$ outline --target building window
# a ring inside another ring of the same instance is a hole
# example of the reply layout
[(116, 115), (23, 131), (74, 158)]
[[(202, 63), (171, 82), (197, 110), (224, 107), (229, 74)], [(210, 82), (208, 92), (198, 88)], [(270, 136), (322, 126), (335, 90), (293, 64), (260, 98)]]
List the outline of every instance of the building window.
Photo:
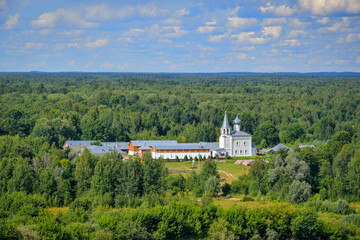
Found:
[(247, 150), (245, 150), (245, 154), (247, 154)]
[(247, 142), (245, 140), (244, 142), (244, 146), (247, 146)]
[(236, 145), (239, 146), (240, 144), (239, 140), (238, 142), (237, 140)]
[(242, 150), (240, 150), (240, 154), (242, 154)]
[(235, 150), (235, 154), (239, 153), (237, 152), (239, 151)]

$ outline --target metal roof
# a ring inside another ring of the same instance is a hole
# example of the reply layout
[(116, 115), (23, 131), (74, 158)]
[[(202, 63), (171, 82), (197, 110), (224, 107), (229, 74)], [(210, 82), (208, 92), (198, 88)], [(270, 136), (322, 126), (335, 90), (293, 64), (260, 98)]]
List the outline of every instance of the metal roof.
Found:
[(101, 142), (102, 145), (105, 146), (118, 148), (123, 149), (128, 149), (129, 147), (129, 142)]
[[(122, 149), (118, 149), (113, 147), (103, 146), (99, 146), (93, 145), (86, 148), (91, 152), (89, 153), (96, 154), (102, 154), (111, 153), (115, 151), (116, 149), (117, 153), (123, 154), (126, 153), (120, 150)], [(83, 148), (82, 153), (84, 150)]]
[(277, 151), (278, 151), (283, 148), (287, 149), (291, 149), (285, 145), (280, 143), (281, 144), (279, 144), (272, 148), (272, 150)]
[(197, 143), (176, 143), (178, 144), (169, 145), (171, 144), (165, 145), (154, 145), (153, 147), (157, 150), (179, 150), (183, 149), (192, 150), (199, 150), (203, 149), (207, 150), (210, 149), (210, 148), (202, 146), (201, 144)]
[(231, 128), (227, 117), (227, 113), (225, 110), (225, 114), (222, 126), (223, 129)]
[(76, 141), (66, 141), (66, 142), (68, 146), (75, 145), (89, 145), (93, 142), (96, 142), (92, 140), (88, 141), (84, 140), (86, 141), (78, 140), (74, 140)]
[(177, 141), (175, 140), (135, 140), (130, 142), (135, 146), (141, 147), (143, 146), (147, 146), (151, 147), (157, 145), (172, 145), (177, 144)]
[(231, 135), (236, 136), (251, 136), (251, 135), (242, 131), (233, 131), (232, 130)]
[(213, 150), (219, 149), (219, 142), (200, 142), (199, 144), (205, 148), (207, 148)]

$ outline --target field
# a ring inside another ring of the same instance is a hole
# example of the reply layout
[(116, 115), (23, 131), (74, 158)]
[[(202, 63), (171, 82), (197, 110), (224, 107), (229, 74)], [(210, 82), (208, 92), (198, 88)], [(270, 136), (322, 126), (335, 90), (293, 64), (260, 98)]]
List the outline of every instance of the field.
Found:
[[(225, 182), (231, 183), (233, 180), (238, 179), (238, 177), (242, 175), (247, 174), (249, 167), (246, 167), (242, 165), (235, 165), (236, 160), (219, 160), (217, 163), (218, 172), (219, 172), (221, 178), (225, 180)], [(197, 161), (195, 165), (195, 168), (192, 167), (192, 163), (191, 161), (188, 161), (184, 162), (165, 162), (165, 167), (167, 167), (171, 175), (172, 174), (181, 174), (185, 175), (185, 176), (193, 171), (198, 172), (199, 172), (204, 162), (202, 161)]]

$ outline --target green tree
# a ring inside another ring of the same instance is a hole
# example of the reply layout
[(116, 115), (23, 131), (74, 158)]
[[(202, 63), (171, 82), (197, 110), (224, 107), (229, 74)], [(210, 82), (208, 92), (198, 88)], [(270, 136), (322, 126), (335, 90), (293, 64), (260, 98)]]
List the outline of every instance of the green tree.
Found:
[(80, 156), (80, 160), (76, 165), (75, 175), (75, 178), (77, 182), (78, 191), (78, 195), (90, 189), (92, 177), (93, 175), (96, 162), (96, 157), (90, 153), (90, 152), (86, 147)]
[(201, 170), (200, 175), (201, 180), (205, 182), (206, 181), (211, 177), (214, 176), (217, 178), (220, 178), (219, 173), (217, 171), (217, 167), (216, 162), (210, 160), (206, 160), (203, 165)]
[(152, 154), (148, 153), (143, 156), (144, 165), (143, 168), (144, 191), (145, 194), (156, 193), (156, 194), (160, 194), (164, 191), (166, 187), (166, 183), (165, 180), (167, 176), (167, 171), (165, 167), (162, 159), (152, 159), (151, 155)]
[(296, 180), (290, 185), (289, 190), (289, 202), (294, 203), (298, 203), (305, 202), (309, 197), (311, 193), (311, 187), (308, 183), (304, 182), (301, 182), (297, 180)]
[(319, 235), (320, 227), (317, 221), (317, 217), (315, 213), (308, 211), (304, 211), (306, 212), (299, 212), (297, 217), (292, 220), (291, 223), (291, 229), (294, 239), (299, 240), (310, 240), (314, 239), (314, 240), (319, 238)]
[(284, 141), (288, 143), (294, 142), (295, 140), (300, 139), (305, 136), (305, 133), (303, 128), (301, 128), (299, 124), (293, 124), (288, 127), (285, 134)]
[(219, 179), (215, 176), (210, 176), (205, 183), (204, 190), (204, 192), (207, 192), (211, 194), (211, 196), (217, 196), (217, 195), (220, 190), (220, 186)]
[(272, 122), (268, 121), (267, 121), (263, 123), (256, 129), (256, 130), (253, 137), (253, 140), (255, 144), (260, 144), (260, 142), (264, 139), (265, 139), (267, 146), (273, 146), (279, 143), (280, 141), (279, 136), (279, 132), (278, 130)]
[(13, 174), (11, 181), (10, 188), (10, 192), (22, 191), (28, 194), (33, 192), (36, 178), (35, 177), (35, 173), (33, 169), (26, 160), (20, 159), (18, 159), (14, 169)]

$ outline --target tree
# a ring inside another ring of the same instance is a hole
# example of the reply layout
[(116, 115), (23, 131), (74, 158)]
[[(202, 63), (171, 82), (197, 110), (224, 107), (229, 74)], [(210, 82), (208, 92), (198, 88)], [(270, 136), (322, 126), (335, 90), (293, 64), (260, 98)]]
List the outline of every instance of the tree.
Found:
[(216, 176), (212, 176), (208, 178), (209, 179), (205, 182), (204, 191), (204, 192), (208, 192), (213, 196), (217, 196), (217, 195), (220, 190), (220, 185), (219, 180)]
[(311, 193), (311, 187), (308, 183), (304, 182), (301, 182), (297, 180), (296, 180), (290, 185), (289, 190), (289, 202), (294, 203), (298, 203), (305, 202), (309, 197)]
[(217, 167), (216, 162), (210, 160), (206, 160), (203, 165), (201, 170), (200, 175), (201, 180), (205, 182), (206, 181), (211, 177), (214, 176), (219, 179), (220, 177), (217, 171)]
[(42, 169), (39, 176), (39, 185), (38, 189), (41, 194), (45, 193), (47, 196), (51, 196), (56, 190), (57, 186), (50, 168), (46, 168), (48, 169)]
[(260, 142), (264, 139), (265, 139), (267, 146), (273, 146), (279, 143), (280, 141), (279, 136), (279, 132), (278, 130), (272, 122), (268, 121), (267, 121), (263, 123), (259, 126), (259, 127), (255, 132), (254, 137), (253, 135), (253, 140), (255, 144), (260, 144)]
[(35, 183), (35, 174), (33, 169), (26, 160), (20, 159), (19, 159), (16, 164), (13, 173), (10, 186), (10, 192), (22, 191), (28, 194), (33, 192)]
[(152, 158), (150, 153), (146, 153), (143, 157), (144, 164), (143, 168), (144, 188), (144, 193), (147, 194), (153, 193), (160, 194), (165, 190), (166, 186), (165, 180), (167, 176), (167, 171), (164, 166), (163, 160), (161, 158), (156, 160)]
[(288, 143), (294, 142), (294, 141), (303, 137), (304, 137), (305, 133), (303, 128), (301, 128), (299, 124), (293, 124), (288, 127), (285, 134), (284, 141)]
[(75, 178), (77, 182), (78, 190), (78, 194), (80, 194), (90, 189), (91, 184), (91, 180), (93, 175), (96, 162), (96, 157), (90, 153), (90, 152), (86, 147), (80, 156), (80, 161), (76, 164), (75, 177)]

